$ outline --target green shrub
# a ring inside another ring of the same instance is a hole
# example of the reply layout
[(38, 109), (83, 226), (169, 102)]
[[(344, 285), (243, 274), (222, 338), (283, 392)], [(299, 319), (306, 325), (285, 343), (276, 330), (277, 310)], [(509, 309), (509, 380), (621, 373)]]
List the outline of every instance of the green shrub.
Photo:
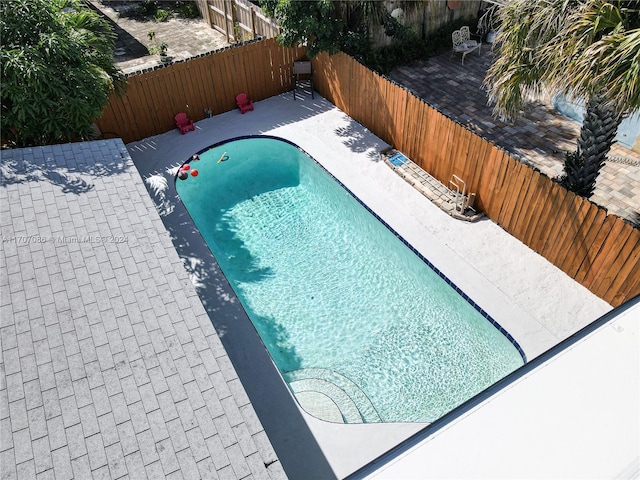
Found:
[(135, 5), (137, 6), (121, 11), (120, 16), (132, 18), (143, 21), (151, 17), (156, 21), (161, 22), (167, 21), (172, 16), (177, 15), (182, 18), (198, 18), (200, 15), (197, 5), (194, 1), (184, 0), (174, 0), (170, 1), (162, 0), (145, 0)]
[(361, 60), (365, 65), (374, 70), (387, 75), (391, 70), (397, 66), (411, 62), (425, 57), (426, 53), (425, 45), (420, 39), (417, 33), (411, 28), (405, 26), (389, 15), (384, 20), (385, 33), (394, 39), (391, 45), (379, 48), (375, 48), (371, 47), (364, 51)]
[(181, 2), (179, 9), (179, 15), (180, 17), (189, 19), (194, 18), (200, 18), (200, 13), (197, 6), (195, 2), (188, 1), (186, 2)]
[(164, 22), (168, 20), (172, 15), (172, 12), (169, 11), (164, 9), (157, 9), (154, 16), (155, 21), (160, 22)]

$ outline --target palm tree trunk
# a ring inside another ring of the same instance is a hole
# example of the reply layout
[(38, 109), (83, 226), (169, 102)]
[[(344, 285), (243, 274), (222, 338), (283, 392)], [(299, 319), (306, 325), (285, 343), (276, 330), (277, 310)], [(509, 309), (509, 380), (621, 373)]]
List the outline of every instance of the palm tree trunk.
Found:
[(608, 153), (614, 141), (617, 130), (622, 120), (622, 116), (616, 113), (606, 104), (602, 102), (600, 96), (594, 95), (587, 102), (586, 111), (577, 145), (577, 151), (565, 153), (564, 175), (561, 180), (562, 185), (579, 195), (589, 198), (593, 193), (600, 170), (604, 165)]

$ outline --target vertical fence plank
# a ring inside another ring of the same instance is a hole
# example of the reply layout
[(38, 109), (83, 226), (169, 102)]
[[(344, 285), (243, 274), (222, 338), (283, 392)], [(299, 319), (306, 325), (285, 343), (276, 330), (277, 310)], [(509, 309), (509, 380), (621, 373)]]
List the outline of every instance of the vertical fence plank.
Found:
[(546, 237), (548, 233), (548, 218), (549, 206), (553, 203), (558, 191), (550, 180), (545, 178), (541, 185), (541, 193), (535, 205), (532, 206), (534, 212), (532, 217), (531, 228), (528, 228), (525, 238), (525, 243), (538, 253), (540, 250), (540, 245)]
[(521, 187), (529, 171), (525, 165), (517, 162), (510, 171), (507, 180), (505, 188), (505, 193), (500, 210), (496, 219), (498, 223), (502, 225), (506, 229), (508, 229), (512, 223), (518, 197), (521, 191)]
[(553, 224), (548, 238), (541, 250), (543, 256), (555, 264), (559, 246), (569, 230), (567, 226), (576, 214), (576, 208), (574, 205), (575, 195), (563, 188), (559, 191), (563, 192), (565, 197), (559, 196), (558, 209), (556, 212), (551, 211), (548, 216), (553, 217)]
[(590, 268), (585, 271), (584, 278), (580, 280), (584, 286), (590, 289), (594, 286), (600, 276), (606, 276), (610, 265), (614, 262), (620, 250), (629, 237), (631, 232), (626, 223), (617, 221), (616, 217), (612, 216), (613, 224), (608, 236), (604, 240), (600, 249), (593, 261)]
[(565, 268), (565, 272), (571, 277), (575, 279), (582, 264), (588, 258), (596, 237), (600, 229), (604, 223), (607, 217), (606, 212), (594, 205), (591, 205), (591, 209), (596, 215), (591, 215), (594, 219), (589, 223), (585, 222), (584, 224), (578, 226), (578, 231), (571, 249), (567, 251), (567, 257), (564, 262)]
[(562, 229), (558, 237), (555, 242), (555, 249), (547, 258), (555, 265), (564, 270), (566, 254), (566, 249), (571, 248), (576, 239), (576, 235), (578, 230), (577, 226), (585, 220), (586, 216), (591, 210), (589, 207), (589, 202), (585, 202), (582, 198), (574, 194), (568, 196), (570, 203), (567, 207), (567, 214), (562, 224)]
[(490, 218), (495, 219), (498, 217), (503, 202), (504, 194), (503, 190), (504, 180), (508, 175), (508, 171), (510, 166), (509, 162), (505, 160), (504, 152), (495, 147), (490, 151), (490, 156), (493, 164), (490, 172), (493, 172), (487, 184), (487, 190), (486, 201), (484, 205), (485, 211)]
[(575, 277), (576, 281), (583, 283), (587, 277), (590, 277), (595, 274), (594, 266), (601, 261), (597, 260), (600, 255), (602, 247), (616, 225), (615, 216), (607, 215), (592, 243)]
[(572, 198), (569, 192), (565, 189), (554, 183), (554, 186), (557, 193), (554, 198), (554, 203), (549, 204), (546, 216), (548, 217), (547, 230), (547, 234), (544, 242), (540, 245), (539, 250), (540, 254), (547, 258), (551, 256), (555, 250), (555, 242), (560, 230), (564, 227), (564, 223), (566, 219), (568, 203)]
[(634, 228), (629, 225), (624, 226), (629, 232), (626, 242), (618, 252), (613, 262), (611, 262), (606, 274), (600, 274), (593, 285), (593, 289), (601, 293), (601, 297), (609, 302), (622, 287), (626, 284), (629, 277), (633, 271), (632, 269), (637, 263), (640, 258), (640, 230)]
[(506, 230), (512, 232), (512, 235), (522, 241), (526, 225), (523, 221), (523, 217), (526, 215), (530, 199), (537, 184), (536, 182), (537, 178), (530, 169), (525, 169), (522, 173), (522, 182), (519, 186), (519, 191), (514, 192), (515, 199), (511, 213), (511, 218), (507, 219), (505, 226)]

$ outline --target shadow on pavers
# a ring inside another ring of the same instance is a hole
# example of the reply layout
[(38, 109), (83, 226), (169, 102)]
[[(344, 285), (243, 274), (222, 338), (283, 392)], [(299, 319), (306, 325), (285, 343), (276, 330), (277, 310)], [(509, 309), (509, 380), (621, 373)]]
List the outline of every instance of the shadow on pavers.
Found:
[(117, 36), (115, 47), (116, 51), (124, 49), (124, 53), (115, 57), (118, 63), (130, 60), (141, 58), (150, 55), (147, 46), (142, 43), (112, 20), (109, 16), (105, 15), (102, 11), (90, 2), (87, 4), (95, 11), (105, 20), (106, 20), (113, 29)]

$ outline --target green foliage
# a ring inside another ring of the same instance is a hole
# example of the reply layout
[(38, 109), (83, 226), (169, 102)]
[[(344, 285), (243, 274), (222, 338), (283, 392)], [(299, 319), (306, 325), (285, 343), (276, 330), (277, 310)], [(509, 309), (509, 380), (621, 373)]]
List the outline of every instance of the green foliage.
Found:
[(164, 9), (157, 9), (154, 15), (154, 20), (158, 22), (164, 22), (168, 20), (172, 15), (173, 14), (169, 11)]
[(86, 138), (92, 133), (92, 122), (101, 115), (111, 90), (124, 86), (124, 77), (113, 63), (113, 50), (115, 35), (106, 21), (77, 0), (5, 0), (0, 3), (0, 28), (1, 102), (3, 140), (17, 147), (58, 143)]
[(145, 0), (138, 3), (132, 8), (125, 10), (119, 14), (123, 17), (128, 17), (143, 21), (150, 19), (158, 22), (162, 22), (166, 21), (175, 15), (188, 19), (201, 17), (195, 1), (189, 0)]
[[(294, 0), (261, 0), (260, 4), (266, 14), (275, 17), (282, 29), (279, 40), (283, 45), (293, 46), (299, 43), (308, 47), (308, 55), (312, 57), (321, 52), (335, 53), (341, 51), (347, 53), (372, 69), (386, 74), (395, 67), (427, 56), (451, 47), (451, 32), (465, 24), (470, 24), (470, 18), (461, 19), (442, 28), (425, 42), (421, 40), (416, 32), (400, 23), (387, 12), (382, 2), (371, 0), (343, 1), (319, 0), (300, 1)], [(370, 38), (369, 25), (383, 25), (386, 34), (394, 39), (392, 45), (375, 49)]]
[(497, 115), (509, 118), (517, 117), (529, 93), (535, 95), (544, 90), (563, 93), (574, 98), (587, 98), (597, 93), (620, 113), (632, 113), (640, 108), (640, 0), (619, 1), (591, 0), (509, 0), (498, 12), (501, 27), (499, 55), (489, 70), (485, 81)]
[(146, 0), (142, 2), (138, 8), (138, 13), (143, 16), (154, 16), (156, 12), (159, 7), (159, 2), (154, 0)]
[(542, 92), (549, 94), (561, 93), (567, 96), (587, 100), (587, 114), (583, 122), (575, 153), (566, 154), (563, 184), (580, 195), (591, 196), (600, 169), (612, 144), (621, 116), (640, 110), (640, 0), (620, 0), (616, 1), (596, 0), (510, 0), (499, 8), (498, 15), (501, 26), (498, 57), (488, 70), (485, 82), (491, 102), (495, 102), (494, 115), (513, 119), (518, 116), (528, 97), (536, 97)]
[(425, 43), (426, 55), (429, 56), (435, 55), (451, 49), (452, 47), (452, 34), (455, 30), (459, 30), (462, 26), (475, 24), (477, 20), (473, 17), (466, 17), (462, 18), (459, 18), (442, 26), (437, 30), (428, 36)]
[(196, 18), (200, 18), (200, 13), (197, 6), (195, 2), (191, 1), (187, 1), (185, 2), (180, 2), (181, 4), (179, 7), (178, 12), (180, 17), (188, 19)]
[(446, 51), (451, 49), (451, 33), (462, 26), (472, 24), (475, 20), (467, 18), (460, 18), (439, 28), (424, 41), (421, 40), (416, 32), (409, 28), (404, 26), (389, 16), (384, 24), (386, 33), (394, 38), (394, 42), (390, 45), (377, 49), (371, 49), (362, 57), (362, 62), (370, 68), (384, 74), (388, 74), (393, 68)]
[(293, 46), (299, 43), (306, 46), (308, 55), (312, 57), (321, 52), (337, 53), (348, 40), (344, 38), (349, 36), (346, 25), (335, 9), (334, 3), (329, 0), (295, 1), (290, 0), (262, 0), (261, 5), (264, 11), (269, 15), (276, 18), (282, 30), (278, 37), (279, 42), (286, 46)]
[(158, 42), (155, 30), (148, 30), (147, 36), (152, 44), (148, 48), (149, 54), (153, 55), (157, 54), (162, 55), (166, 55), (168, 48), (168, 44), (165, 42)]
[(360, 59), (358, 55), (352, 55), (362, 61), (361, 62), (373, 70), (387, 75), (396, 66), (408, 63), (424, 57), (426, 52), (425, 45), (419, 38), (415, 31), (404, 26), (389, 16), (389, 18), (385, 23), (385, 32), (394, 38), (394, 42), (390, 45), (379, 48), (370, 48), (364, 52)]
[(261, 0), (260, 4), (267, 15), (274, 17), (282, 28), (282, 32), (278, 37), (281, 44), (288, 46), (299, 44), (307, 46), (308, 55), (312, 57), (321, 52), (335, 53), (339, 51), (343, 51), (361, 56), (370, 49), (368, 30), (369, 22), (378, 23), (382, 22), (384, 8), (382, 2), (371, 0), (349, 1), (314, 0), (305, 1), (289, 0)]

